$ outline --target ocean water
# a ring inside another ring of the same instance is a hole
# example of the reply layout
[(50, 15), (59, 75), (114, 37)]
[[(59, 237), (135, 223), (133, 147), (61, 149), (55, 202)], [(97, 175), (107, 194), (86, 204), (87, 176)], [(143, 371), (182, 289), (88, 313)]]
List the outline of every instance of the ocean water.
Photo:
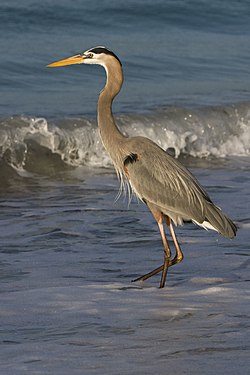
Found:
[[(2, 0), (0, 6), (0, 81), (0, 242), (0, 318), (0, 372), (7, 375), (34, 374), (95, 374), (170, 374), (248, 374), (250, 365), (250, 295), (249, 291), (250, 167), (250, 71), (249, 67), (250, 5), (248, 1), (140, 1), (71, 1)], [(147, 136), (177, 157), (194, 173), (213, 199), (236, 223), (239, 229), (235, 240), (228, 240), (190, 224), (175, 229), (184, 253), (184, 261), (169, 270), (166, 289), (158, 290), (159, 276), (154, 277), (143, 283), (131, 283), (132, 279), (162, 264), (163, 250), (157, 226), (147, 207), (133, 199), (129, 206), (127, 197), (115, 200), (119, 187), (111, 162), (100, 141), (96, 120), (96, 106), (98, 95), (105, 82), (104, 70), (97, 66), (75, 66), (56, 69), (45, 68), (48, 63), (88, 49), (97, 45), (105, 45), (122, 59), (125, 78), (123, 89), (114, 102), (114, 111), (117, 123), (125, 134)]]

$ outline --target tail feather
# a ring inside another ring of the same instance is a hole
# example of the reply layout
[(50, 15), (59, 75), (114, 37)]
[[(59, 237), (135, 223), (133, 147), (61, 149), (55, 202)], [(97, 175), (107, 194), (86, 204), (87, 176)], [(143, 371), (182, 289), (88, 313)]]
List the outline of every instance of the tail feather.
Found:
[[(212, 226), (214, 230), (215, 230), (223, 236), (228, 238), (232, 238), (235, 237), (237, 231), (237, 227), (236, 226), (231, 219), (230, 219), (222, 212), (220, 208), (216, 206), (212, 203), (208, 202), (206, 208), (206, 216), (205, 221), (209, 223), (208, 228)], [(205, 224), (204, 222), (204, 226), (206, 226)]]

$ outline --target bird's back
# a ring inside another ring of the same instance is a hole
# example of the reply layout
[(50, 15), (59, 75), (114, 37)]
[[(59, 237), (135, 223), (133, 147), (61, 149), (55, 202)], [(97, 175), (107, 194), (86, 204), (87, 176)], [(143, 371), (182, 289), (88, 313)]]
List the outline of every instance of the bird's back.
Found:
[(136, 137), (127, 139), (126, 144), (127, 156), (124, 160), (124, 170), (135, 193), (143, 200), (147, 203), (152, 204), (163, 213), (169, 216), (177, 224), (181, 224), (185, 221), (192, 221), (208, 229), (214, 229), (224, 236), (231, 238), (235, 236), (236, 232), (236, 227), (232, 221), (224, 215), (220, 209), (214, 205), (210, 198), (194, 176), (176, 159), (171, 156), (152, 141), (143, 137)]

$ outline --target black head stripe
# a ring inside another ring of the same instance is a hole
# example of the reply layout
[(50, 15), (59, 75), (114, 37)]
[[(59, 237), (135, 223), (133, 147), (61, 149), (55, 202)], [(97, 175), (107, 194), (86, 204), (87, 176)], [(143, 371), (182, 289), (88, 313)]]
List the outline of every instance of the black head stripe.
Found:
[(119, 61), (120, 65), (122, 65), (122, 64), (119, 58), (111, 51), (104, 47), (97, 47), (90, 49), (89, 52), (92, 52), (96, 54), (100, 54), (102, 53), (113, 56), (114, 57)]

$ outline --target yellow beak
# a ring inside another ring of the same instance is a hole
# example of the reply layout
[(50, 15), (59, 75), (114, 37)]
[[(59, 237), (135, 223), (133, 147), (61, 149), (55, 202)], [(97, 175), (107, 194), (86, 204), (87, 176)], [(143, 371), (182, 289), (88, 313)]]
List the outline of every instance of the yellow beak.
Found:
[(83, 61), (86, 57), (86, 56), (80, 54), (61, 60), (57, 61), (47, 65), (47, 67), (56, 67), (70, 65), (75, 64), (79, 64), (83, 63)]

